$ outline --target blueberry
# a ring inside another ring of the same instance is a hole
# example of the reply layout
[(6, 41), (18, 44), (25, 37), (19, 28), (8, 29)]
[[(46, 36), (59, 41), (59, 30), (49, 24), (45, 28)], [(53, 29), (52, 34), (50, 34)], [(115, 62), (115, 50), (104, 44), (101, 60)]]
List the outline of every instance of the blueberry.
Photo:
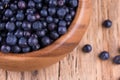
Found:
[(78, 6), (78, 1), (76, 0), (70, 0), (69, 3), (72, 8), (73, 6), (73, 8)]
[(55, 31), (54, 31), (50, 33), (50, 38), (54, 40), (57, 40), (55, 39), (59, 38), (59, 34)]
[(40, 45), (38, 44), (34, 46), (32, 46), (32, 50), (36, 50), (40, 49)]
[(15, 33), (14, 35), (19, 38), (23, 37), (23, 31), (18, 29)]
[(62, 8), (59, 8), (57, 12), (58, 17), (64, 17), (66, 14), (66, 9)]
[(31, 0), (28, 2), (28, 7), (33, 8), (35, 7), (35, 3)]
[(61, 35), (65, 34), (67, 32), (67, 28), (65, 27), (58, 27), (58, 33)]
[(29, 44), (27, 44), (27, 39), (24, 37), (23, 37), (19, 39), (18, 43), (20, 47), (25, 47)]
[(70, 14), (73, 18), (75, 16), (75, 12), (76, 11), (72, 10), (71, 9)]
[(33, 30), (41, 30), (42, 28), (42, 23), (39, 21), (35, 21), (37, 22), (34, 22), (32, 26)]
[(42, 9), (40, 12), (41, 16), (45, 17), (48, 16), (48, 13), (46, 9)]
[(17, 12), (16, 19), (21, 21), (22, 20), (24, 19), (24, 14), (20, 12), (18, 14)]
[(6, 39), (6, 43), (9, 45), (15, 45), (17, 43), (17, 39), (16, 36), (12, 35), (8, 35)]
[(35, 15), (30, 14), (28, 15), (27, 16), (27, 20), (31, 22), (34, 22), (36, 19)]
[(23, 2), (22, 0), (18, 2), (18, 7), (21, 9), (25, 9), (26, 8), (26, 4), (24, 0)]
[(16, 25), (19, 29), (22, 25), (22, 22), (21, 21), (17, 21), (16, 24)]
[(58, 18), (54, 18), (54, 21), (53, 22), (57, 24), (59, 21), (59, 19)]
[(67, 24), (66, 21), (62, 20), (60, 21), (59, 21), (58, 25), (62, 27), (66, 27)]
[(57, 6), (57, 0), (49, 0), (49, 6), (52, 7)]
[(6, 45), (2, 45), (1, 48), (1, 52), (5, 53), (9, 53), (11, 49), (10, 46)]
[(20, 53), (21, 52), (21, 48), (18, 46), (16, 45), (12, 47), (12, 52), (16, 53)]
[(34, 14), (36, 10), (33, 8), (31, 9), (27, 9), (26, 12), (27, 16), (29, 14)]
[(100, 53), (99, 58), (102, 60), (108, 60), (110, 57), (109, 52), (105, 51), (104, 51)]
[(8, 17), (14, 16), (13, 15), (13, 14), (12, 10), (8, 9), (5, 11), (5, 16)]
[(15, 29), (15, 24), (12, 22), (7, 22), (6, 27), (7, 30), (10, 31), (14, 31)]
[(65, 7), (66, 13), (69, 13), (71, 10), (67, 7)]
[(42, 45), (45, 46), (49, 45), (51, 42), (50, 38), (46, 36), (42, 38), (41, 41)]
[(37, 37), (42, 37), (46, 35), (46, 34), (45, 30), (40, 30), (42, 31), (38, 31), (35, 33), (39, 36)]
[(46, 22), (49, 23), (53, 22), (53, 18), (50, 16), (49, 15), (46, 19)]
[(48, 30), (52, 31), (53, 30), (56, 28), (56, 24), (52, 23), (51, 22), (48, 26)]
[(58, 6), (63, 6), (65, 4), (66, 0), (58, 0), (57, 2)]
[(103, 26), (107, 28), (110, 28), (112, 25), (112, 21), (110, 20), (106, 20), (103, 22)]
[(90, 44), (86, 44), (82, 49), (83, 52), (88, 53), (92, 51), (92, 46)]
[(31, 36), (31, 32), (29, 31), (24, 31), (24, 37), (30, 37)]
[(113, 63), (118, 64), (120, 64), (120, 55), (118, 55), (113, 58)]
[(56, 10), (57, 9), (52, 7), (48, 9), (49, 15), (55, 15), (56, 11)]
[(22, 47), (22, 52), (25, 53), (32, 51), (31, 50), (31, 48), (29, 47), (24, 47), (23, 49)]
[(72, 21), (72, 16), (69, 14), (68, 13), (65, 17), (65, 19), (68, 23), (68, 21)]
[(22, 25), (22, 28), (25, 30), (31, 30), (31, 23), (30, 23), (26, 21), (24, 21)]
[(43, 4), (40, 3), (36, 4), (36, 8), (39, 9), (43, 8), (42, 7), (42, 5)]
[(18, 8), (16, 4), (11, 4), (10, 7), (11, 10), (17, 10)]
[(38, 39), (34, 37), (30, 37), (28, 40), (28, 44), (31, 46), (34, 46), (38, 44)]

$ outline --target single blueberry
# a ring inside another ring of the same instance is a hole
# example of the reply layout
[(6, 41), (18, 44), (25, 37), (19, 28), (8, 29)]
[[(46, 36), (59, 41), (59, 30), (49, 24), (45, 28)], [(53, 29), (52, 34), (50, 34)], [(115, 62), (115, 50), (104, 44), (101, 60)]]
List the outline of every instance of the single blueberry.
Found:
[(1, 52), (5, 53), (9, 53), (11, 49), (10, 46), (6, 45), (2, 45), (1, 48)]
[(7, 30), (10, 31), (14, 31), (15, 29), (15, 24), (12, 22), (7, 22), (6, 27)]
[(22, 28), (25, 30), (31, 30), (31, 23), (30, 23), (26, 21), (24, 23), (23, 21)]
[(40, 45), (38, 44), (34, 46), (32, 46), (32, 50), (36, 50), (40, 49)]
[(109, 52), (105, 51), (104, 51), (100, 53), (99, 58), (102, 60), (108, 60), (110, 57)]
[(31, 46), (34, 46), (38, 44), (38, 39), (34, 37), (30, 37), (28, 40), (28, 44)]
[(15, 45), (17, 43), (17, 39), (16, 36), (12, 35), (8, 35), (6, 39), (6, 43), (9, 45)]
[(41, 30), (42, 28), (42, 23), (39, 21), (35, 21), (37, 22), (34, 22), (32, 26), (33, 30)]
[(120, 55), (118, 55), (113, 58), (113, 63), (118, 64), (120, 64)]
[(42, 45), (45, 46), (49, 45), (51, 42), (50, 38), (46, 36), (42, 38), (41, 41)]
[(58, 33), (61, 35), (65, 34), (67, 32), (67, 28), (65, 27), (58, 27)]
[(82, 49), (83, 52), (88, 53), (92, 51), (92, 46), (90, 44), (86, 44)]
[(14, 35), (19, 38), (23, 37), (23, 31), (19, 29), (15, 32), (15, 34)]
[(12, 52), (16, 53), (20, 53), (21, 52), (21, 48), (18, 46), (16, 45), (12, 47)]
[(110, 20), (106, 20), (103, 22), (103, 26), (107, 28), (110, 28), (112, 25), (112, 21)]
[(7, 9), (4, 14), (5, 14), (6, 17), (10, 17), (14, 15), (13, 14), (12, 10), (8, 9)]
[(27, 40), (25, 37), (23, 37), (19, 39), (18, 43), (20, 47), (26, 47), (28, 45)]
[(22, 52), (25, 53), (32, 51), (31, 50), (31, 48), (29, 47), (24, 47), (23, 49), (22, 47)]

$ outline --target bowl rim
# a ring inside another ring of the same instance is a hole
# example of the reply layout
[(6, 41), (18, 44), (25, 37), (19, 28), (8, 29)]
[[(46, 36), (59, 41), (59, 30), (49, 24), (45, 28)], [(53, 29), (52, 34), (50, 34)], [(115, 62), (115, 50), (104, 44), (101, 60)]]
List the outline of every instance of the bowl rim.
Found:
[[(64, 43), (65, 43), (71, 39), (71, 38), (75, 37), (73, 36), (75, 31), (79, 28), (82, 29), (78, 31), (81, 31), (80, 35), (83, 31), (83, 34), (87, 28), (85, 24), (84, 26), (85, 22), (83, 22), (84, 20), (87, 19), (88, 21), (88, 18), (83, 19), (85, 18), (82, 16), (86, 16), (84, 15), (88, 13), (89, 14), (92, 12), (88, 12), (91, 10), (85, 11), (84, 9), (88, 8), (89, 2), (88, 4), (85, 2), (89, 1), (88, 2), (90, 1), (88, 0), (79, 0), (79, 2), (76, 14), (74, 19), (68, 29), (67, 33), (63, 35), (54, 42), (48, 46), (46, 47), (36, 51), (30, 52), (23, 54), (17, 54), (9, 53), (5, 54), (1, 52), (0, 51), (0, 56), (10, 56), (14, 57), (12, 56), (19, 57), (35, 57), (46, 56), (61, 55), (64, 53), (59, 54), (61, 53), (52, 54), (57, 51), (57, 49), (64, 47)], [(64, 55), (65, 54), (69, 51), (65, 51)], [(83, 35), (79, 38), (79, 40), (81, 39)], [(82, 23), (82, 26), (81, 24)], [(72, 37), (71, 36), (72, 34)]]

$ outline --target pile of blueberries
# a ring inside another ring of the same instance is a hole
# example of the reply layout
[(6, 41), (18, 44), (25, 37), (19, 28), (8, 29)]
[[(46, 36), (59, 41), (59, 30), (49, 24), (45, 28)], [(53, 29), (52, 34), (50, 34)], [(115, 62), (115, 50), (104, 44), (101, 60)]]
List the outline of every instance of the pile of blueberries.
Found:
[(0, 48), (3, 53), (24, 53), (31, 52), (37, 50), (38, 50), (49, 45), (61, 36), (65, 34), (66, 33), (68, 28), (73, 20), (75, 16), (78, 5), (78, 0), (0, 0)]

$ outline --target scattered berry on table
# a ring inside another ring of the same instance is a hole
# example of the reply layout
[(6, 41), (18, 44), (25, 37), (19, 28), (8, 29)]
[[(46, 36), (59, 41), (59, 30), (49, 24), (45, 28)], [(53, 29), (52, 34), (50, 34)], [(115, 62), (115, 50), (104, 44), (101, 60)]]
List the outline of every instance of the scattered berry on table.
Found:
[(92, 51), (92, 46), (90, 44), (86, 44), (82, 49), (83, 52), (88, 53)]
[(112, 21), (108, 19), (109, 20), (105, 20), (103, 23), (103, 26), (106, 28), (110, 28), (112, 25)]
[(118, 64), (120, 64), (120, 55), (118, 55), (113, 58), (113, 63)]
[(99, 58), (102, 60), (107, 60), (111, 57), (110, 56), (109, 52), (105, 51), (104, 51), (99, 54)]

